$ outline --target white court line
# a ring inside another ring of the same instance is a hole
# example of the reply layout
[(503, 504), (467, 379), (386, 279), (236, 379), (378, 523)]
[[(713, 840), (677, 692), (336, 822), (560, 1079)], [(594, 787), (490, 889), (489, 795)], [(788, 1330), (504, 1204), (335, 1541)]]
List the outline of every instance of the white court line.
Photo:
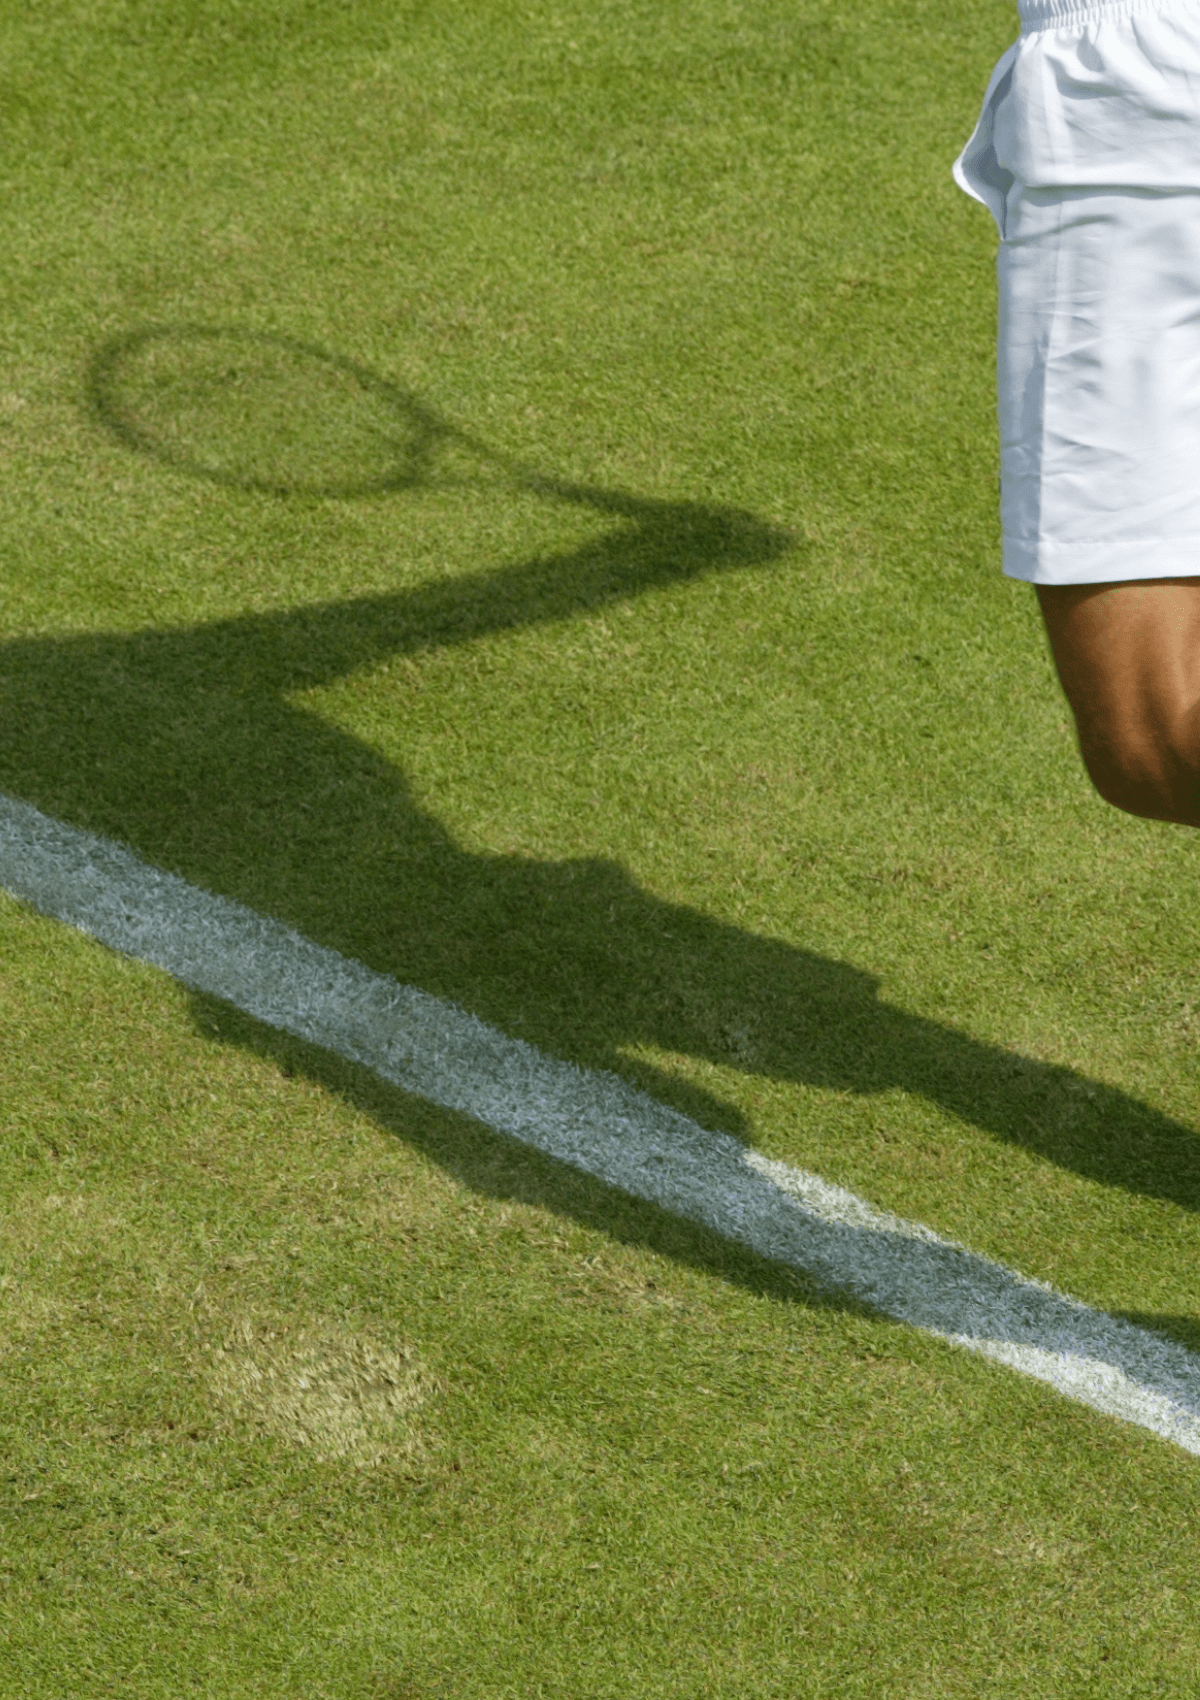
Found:
[(20, 802), (0, 797), (0, 887), (125, 954), (156, 965), (189, 986), (224, 999), (256, 1018), (366, 1066), (405, 1090), (469, 1117), (776, 1260), (804, 1269), (826, 1288), (847, 1290), (888, 1315), (1038, 1379), (1094, 1409), (1123, 1418), (1200, 1455), (1200, 1357), (1175, 1342), (1071, 1299), (801, 1170), (767, 1158), (723, 1134), (711, 1132), (611, 1074), (580, 1069), (504, 1035), (467, 1012), (309, 941), (284, 925), (151, 867), (114, 842), (74, 829)]

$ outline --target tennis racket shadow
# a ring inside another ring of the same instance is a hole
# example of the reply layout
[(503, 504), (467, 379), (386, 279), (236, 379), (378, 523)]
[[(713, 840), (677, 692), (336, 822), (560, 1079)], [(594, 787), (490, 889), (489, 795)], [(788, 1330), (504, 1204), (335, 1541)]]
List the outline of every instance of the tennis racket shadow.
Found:
[[(412, 390), (333, 350), (282, 334), (208, 325), (178, 324), (142, 326), (111, 339), (96, 350), (85, 376), (85, 398), (93, 418), (126, 447), (190, 477), (243, 492), (282, 498), (352, 500), (392, 494), (483, 489), (581, 503), (615, 516), (644, 521), (657, 505), (627, 493), (565, 480), (528, 466), (441, 415)], [(787, 539), (781, 529), (754, 522), (756, 543), (769, 559)], [(676, 522), (686, 513), (726, 511), (693, 504), (658, 504)]]
[[(747, 512), (701, 503), (663, 501), (503, 469), (511, 487), (585, 505), (613, 517), (609, 533), (577, 548), (403, 591), (174, 629), (19, 639), (0, 649), (0, 787), (76, 824), (127, 842), (149, 861), (284, 921), (316, 940), (466, 1009), (561, 1058), (619, 1073), (701, 1123), (749, 1139), (753, 1130), (736, 1104), (629, 1053), (640, 1047), (703, 1059), (745, 1074), (862, 1096), (900, 1089), (930, 1101), (961, 1121), (1096, 1181), (1200, 1209), (1200, 1146), (1195, 1131), (1113, 1087), (991, 1045), (885, 1002), (873, 977), (832, 957), (757, 935), (643, 890), (619, 865), (599, 857), (561, 862), (467, 850), (413, 795), (402, 774), (374, 750), (304, 707), (295, 693), (382, 660), (568, 617), (709, 573), (760, 571), (787, 555), (795, 541)], [(681, 1227), (544, 1158), (405, 1101), (403, 1095), (205, 999), (196, 1002), (201, 1029), (296, 1067), (350, 1098), (482, 1191), (537, 1198), (564, 1213), (682, 1251)], [(417, 489), (447, 444), (464, 456), (485, 450), (406, 396), (413, 438), (387, 489)], [(123, 396), (128, 446), (155, 453), (117, 380), (126, 353), (150, 346), (127, 341), (101, 352), (92, 376), (98, 419)], [(748, 1269), (743, 1255), (688, 1227), (690, 1255)], [(262, 499), (295, 493), (243, 478), (241, 486)], [(233, 460), (209, 455), (223, 483)]]

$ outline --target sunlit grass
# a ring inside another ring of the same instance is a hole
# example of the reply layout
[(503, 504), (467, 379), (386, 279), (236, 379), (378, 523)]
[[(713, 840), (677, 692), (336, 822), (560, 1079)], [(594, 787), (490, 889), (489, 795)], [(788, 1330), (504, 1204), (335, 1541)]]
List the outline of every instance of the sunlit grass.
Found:
[[(0, 786), (582, 1065), (618, 1069), (670, 1103), (1084, 1298), (1197, 1338), (1197, 887), (1190, 837), (1106, 813), (1081, 776), (1027, 593), (998, 577), (991, 388), (991, 228), (947, 175), (1012, 21), (1005, 8), (661, 7), (69, 4), (0, 23), (12, 130), (6, 181), (8, 326), (0, 354), (0, 511), (6, 632), (0, 655)], [(890, 1323), (246, 1020), (5, 901), (0, 907), (5, 1502), (3, 1690), (23, 1695), (371, 1700), (1190, 1694), (1195, 1683), (1195, 1464), (1163, 1444)]]

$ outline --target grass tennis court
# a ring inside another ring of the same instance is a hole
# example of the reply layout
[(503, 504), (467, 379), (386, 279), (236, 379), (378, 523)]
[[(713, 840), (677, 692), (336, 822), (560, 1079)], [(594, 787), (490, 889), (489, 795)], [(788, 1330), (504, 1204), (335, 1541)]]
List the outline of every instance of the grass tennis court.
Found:
[[(1015, 18), (1004, 4), (649, 4), (60, 0), (1, 18), (6, 302), (0, 358), (0, 789), (583, 1068), (613, 1070), (664, 1103), (1097, 1306), (1200, 1348), (1200, 878), (1190, 835), (1106, 811), (1080, 771), (1028, 590), (1000, 579), (992, 386), (992, 225), (948, 175)], [(1197, 1460), (412, 1096), (0, 896), (2, 1692), (36, 1700), (693, 1700), (1194, 1695), (1200, 1648)]]

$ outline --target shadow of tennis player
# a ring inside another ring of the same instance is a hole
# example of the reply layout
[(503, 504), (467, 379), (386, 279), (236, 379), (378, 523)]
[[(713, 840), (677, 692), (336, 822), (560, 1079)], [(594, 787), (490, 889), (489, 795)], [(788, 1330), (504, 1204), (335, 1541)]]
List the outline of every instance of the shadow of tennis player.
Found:
[[(283, 920), (312, 938), (464, 1008), (560, 1057), (629, 1074), (622, 1048), (647, 1045), (786, 1081), (863, 1095), (899, 1087), (1086, 1176), (1195, 1207), (1200, 1205), (1200, 1144), (1194, 1132), (1117, 1090), (1000, 1049), (881, 1001), (871, 976), (835, 960), (742, 930), (645, 892), (619, 866), (604, 860), (549, 861), (468, 851), (414, 798), (400, 773), (373, 750), (293, 700), (295, 694), (376, 662), (584, 612), (701, 574), (762, 568), (792, 547), (789, 538), (748, 514), (705, 504), (657, 501), (542, 478), (545, 495), (600, 511), (614, 521), (607, 536), (563, 553), (408, 590), (176, 629), (19, 640), (0, 648), (0, 788), (64, 819), (129, 843), (147, 860)], [(670, 1076), (639, 1065), (638, 1083), (708, 1125), (744, 1133), (737, 1110)]]

